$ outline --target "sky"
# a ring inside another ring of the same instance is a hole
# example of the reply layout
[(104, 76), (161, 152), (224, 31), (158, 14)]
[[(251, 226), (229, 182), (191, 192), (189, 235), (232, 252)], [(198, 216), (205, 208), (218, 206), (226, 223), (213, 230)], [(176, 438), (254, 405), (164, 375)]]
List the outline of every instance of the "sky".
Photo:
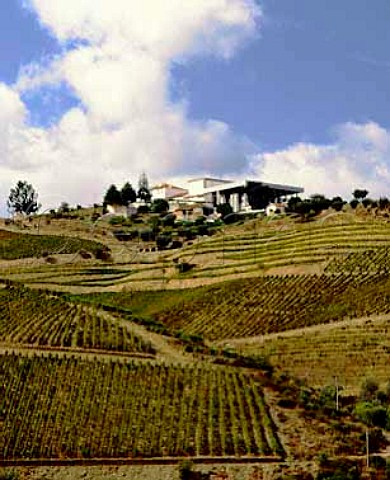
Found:
[(32, 183), (39, 194), (39, 200), (47, 209), (66, 201), (72, 205), (99, 203), (111, 182), (121, 187), (127, 180), (136, 185), (140, 173), (146, 171), (151, 183), (170, 181), (183, 184), (187, 178), (206, 175), (232, 179), (252, 178), (304, 187), (306, 194), (321, 193), (349, 198), (354, 188), (367, 188), (371, 197), (390, 196), (390, 2), (384, 0), (171, 0), (2, 0), (0, 24), (0, 200), (0, 213), (4, 212), (8, 191), (21, 179)]

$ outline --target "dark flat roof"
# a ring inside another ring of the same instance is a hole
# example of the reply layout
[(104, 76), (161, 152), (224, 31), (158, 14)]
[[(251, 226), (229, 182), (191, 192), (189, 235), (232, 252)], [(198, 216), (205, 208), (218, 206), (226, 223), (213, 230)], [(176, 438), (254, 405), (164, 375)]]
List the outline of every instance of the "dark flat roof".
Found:
[(227, 183), (215, 185), (204, 189), (204, 194), (216, 192), (227, 191), (233, 192), (247, 189), (249, 187), (253, 186), (266, 187), (272, 190), (278, 191), (282, 194), (287, 194), (300, 193), (304, 192), (304, 188), (294, 186), (264, 182), (253, 180), (243, 180), (245, 181), (237, 182)]

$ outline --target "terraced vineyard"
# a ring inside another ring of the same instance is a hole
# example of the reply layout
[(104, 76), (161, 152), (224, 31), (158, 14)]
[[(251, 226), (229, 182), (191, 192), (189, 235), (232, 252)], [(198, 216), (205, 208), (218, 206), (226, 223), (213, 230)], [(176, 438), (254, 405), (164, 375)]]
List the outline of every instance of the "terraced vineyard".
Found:
[(0, 405), (0, 452), (3, 459), (26, 458), (134, 457), (149, 457), (195, 455), (270, 455), (283, 453), (273, 421), (269, 414), (260, 384), (252, 377), (226, 368), (186, 367), (137, 362), (101, 361), (88, 361), (74, 358), (4, 355), (0, 357), (1, 386)]
[[(13, 262), (13, 258), (39, 257), (43, 253), (76, 253), (80, 248), (94, 253), (101, 245), (97, 242), (87, 243), (76, 238), (26, 235), (0, 231), (0, 255), (4, 285), (0, 290), (0, 393), (0, 459), (152, 458), (195, 456), (225, 457), (230, 456), (284, 456), (274, 416), (290, 456), (290, 448), (303, 457), (302, 451), (314, 438), (306, 439), (306, 419), (295, 409), (283, 408), (278, 400), (281, 387), (281, 377), (274, 366), (306, 380), (312, 385), (330, 385), (336, 376), (340, 385), (359, 386), (364, 376), (372, 376), (384, 382), (388, 379), (390, 296), (390, 223), (354, 220), (340, 224), (328, 218), (301, 226), (287, 219), (277, 222), (258, 220), (188, 243), (183, 249), (141, 255), (130, 245), (126, 256), (123, 245), (117, 242), (110, 263), (74, 256), (74, 262), (50, 264), (40, 260)], [(318, 431), (332, 439), (339, 434), (324, 416)], [(317, 441), (332, 453), (334, 443)], [(181, 273), (178, 267), (187, 262), (191, 268)], [(259, 370), (267, 365), (267, 378)], [(239, 352), (260, 357), (244, 358)], [(30, 289), (25, 284), (48, 290)]]
[(74, 254), (82, 250), (86, 250), (94, 253), (103, 246), (99, 242), (61, 235), (37, 235), (12, 232), (4, 230), (0, 230), (0, 259), (9, 260), (26, 258), (31, 257), (40, 257), (44, 254)]
[(334, 384), (336, 377), (339, 385), (359, 390), (363, 378), (375, 378), (381, 385), (386, 385), (389, 380), (390, 329), (390, 316), (376, 317), (342, 322), (323, 328), (322, 326), (283, 333), (278, 335), (265, 336), (261, 341), (255, 339), (231, 343), (244, 354), (259, 354), (267, 356), (272, 364), (294, 376), (305, 379), (311, 385), (322, 386)]
[[(281, 270), (293, 266), (317, 266), (317, 273), (361, 272), (390, 271), (390, 224), (382, 221), (354, 220), (341, 215), (339, 219), (344, 223), (334, 224), (326, 218), (316, 222), (301, 225), (287, 222), (275, 225), (262, 221), (232, 232), (228, 229), (208, 238), (201, 238), (179, 250), (147, 254), (124, 255), (139, 245), (116, 243), (117, 257), (110, 266), (77, 264), (71, 265), (8, 265), (4, 278), (64, 289), (82, 288), (86, 291), (97, 291), (111, 287), (140, 289), (179, 288), (184, 280), (190, 286), (197, 286), (203, 282), (216, 283), (224, 279), (262, 275), (275, 268)], [(74, 253), (81, 248), (94, 252), (98, 243), (91, 245), (72, 237), (50, 237), (55, 243), (50, 247), (49, 236), (13, 234), (30, 250), (25, 254), (19, 250), (18, 243), (0, 245), (4, 258), (21, 258), (32, 255), (41, 255), (45, 250), (49, 252)], [(193, 265), (193, 269), (181, 275), (175, 267), (179, 260)]]
[(0, 289), (0, 342), (7, 344), (25, 344), (43, 347), (57, 347), (107, 350), (125, 352), (154, 353), (153, 347), (135, 335), (127, 328), (105, 314), (94, 309), (68, 303), (63, 300), (41, 292), (24, 288), (12, 287)]
[(283, 331), (301, 327), (338, 321), (346, 317), (356, 317), (390, 312), (390, 278), (386, 275), (367, 275), (355, 276), (350, 274), (322, 275), (270, 276), (226, 282), (215, 286), (206, 287), (198, 292), (196, 299), (182, 302), (156, 313), (155, 317), (173, 330), (181, 329), (189, 333), (202, 335), (211, 340), (245, 337)]
[(371, 272), (371, 273), (382, 272), (390, 272), (390, 248), (381, 246), (374, 249), (369, 248), (359, 252), (350, 252), (334, 258), (326, 267), (325, 271), (330, 273), (339, 272), (348, 272), (356, 274)]
[[(305, 264), (327, 262), (335, 258), (342, 258), (350, 253), (390, 246), (390, 225), (386, 223), (373, 221), (363, 221), (341, 224), (328, 224), (326, 218), (318, 222), (304, 225), (288, 224), (267, 228), (261, 225), (253, 224), (253, 230), (236, 234), (226, 233), (206, 240), (184, 249), (180, 258), (197, 259), (206, 254), (213, 255), (215, 264), (231, 265), (236, 268), (240, 265), (249, 267), (254, 264), (264, 268), (268, 268), (299, 264)], [(343, 220), (348, 222), (348, 216)]]

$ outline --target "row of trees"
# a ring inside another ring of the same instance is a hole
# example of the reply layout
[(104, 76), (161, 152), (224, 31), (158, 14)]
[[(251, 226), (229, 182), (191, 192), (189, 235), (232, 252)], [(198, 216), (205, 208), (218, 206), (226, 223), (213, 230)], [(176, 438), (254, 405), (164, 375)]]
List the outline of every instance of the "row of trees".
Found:
[[(321, 194), (315, 194), (306, 199), (302, 199), (299, 197), (292, 197), (288, 202), (288, 210), (293, 213), (299, 214), (304, 218), (310, 218), (329, 208), (333, 208), (337, 212), (341, 211), (348, 202), (344, 200), (340, 196), (336, 196), (330, 199)], [(363, 205), (365, 208), (369, 207), (378, 208), (382, 210), (387, 209), (390, 205), (390, 200), (386, 197), (382, 197), (377, 201), (367, 197), (369, 192), (364, 189), (356, 189), (352, 192), (353, 198), (349, 203), (350, 207), (354, 209), (359, 205)]]
[[(104, 196), (104, 205), (122, 205), (126, 206), (134, 202), (138, 199), (146, 204), (150, 202), (152, 197), (149, 188), (147, 176), (144, 172), (139, 179), (137, 192), (128, 181), (126, 182), (120, 190), (114, 185), (110, 186)], [(330, 199), (320, 194), (315, 194), (306, 199), (302, 199), (299, 197), (292, 197), (288, 203), (288, 208), (290, 212), (299, 214), (303, 217), (307, 218), (314, 216), (330, 207), (337, 211), (341, 211), (343, 206), (348, 203), (339, 196), (336, 196)], [(33, 186), (26, 181), (18, 181), (15, 187), (11, 188), (7, 204), (9, 211), (15, 214), (31, 215), (37, 212), (41, 206), (38, 202), (38, 195)], [(386, 209), (390, 207), (390, 200), (385, 197), (381, 197), (378, 201), (372, 200), (367, 197), (369, 192), (364, 189), (356, 189), (352, 192), (353, 198), (349, 203), (352, 208), (356, 208), (360, 204), (367, 208), (368, 206), (381, 209)], [(166, 205), (166, 201), (163, 205), (156, 206), (156, 211), (160, 212), (165, 211)], [(223, 211), (222, 214), (226, 215), (231, 212)]]
[[(19, 180), (15, 187), (11, 188), (7, 203), (8, 210), (13, 214), (31, 215), (37, 212), (42, 207), (38, 202), (38, 194), (32, 185), (26, 181)], [(145, 203), (149, 203), (151, 199), (148, 180), (146, 174), (142, 173), (139, 179), (137, 192), (135, 191), (130, 183), (127, 181), (119, 191), (115, 185), (111, 185), (104, 196), (104, 204), (127, 205), (136, 201), (137, 198)], [(69, 211), (69, 205), (64, 201), (59, 208), (63, 211)]]
[(129, 182), (126, 182), (120, 191), (114, 184), (109, 187), (104, 197), (103, 203), (106, 205), (121, 205), (126, 206), (134, 202), (138, 199), (145, 203), (149, 203), (151, 200), (151, 194), (149, 189), (149, 185), (147, 177), (145, 173), (142, 173), (139, 179), (138, 186), (138, 190), (136, 191)]

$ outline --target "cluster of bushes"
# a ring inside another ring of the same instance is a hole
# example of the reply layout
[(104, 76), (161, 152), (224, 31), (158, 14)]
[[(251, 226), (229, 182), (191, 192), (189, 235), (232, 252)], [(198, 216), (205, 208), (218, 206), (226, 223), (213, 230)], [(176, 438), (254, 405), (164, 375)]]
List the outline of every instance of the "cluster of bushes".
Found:
[[(256, 370), (260, 370), (265, 373), (270, 377), (272, 376), (274, 369), (267, 357), (260, 355), (243, 355), (236, 351), (230, 348), (226, 347), (220, 352), (214, 362), (218, 364), (223, 364), (236, 367), (256, 369)], [(217, 351), (213, 354), (217, 355)]]
[(326, 198), (324, 195), (316, 194), (312, 195), (307, 199), (302, 200), (300, 197), (292, 197), (288, 202), (288, 212), (298, 214), (302, 219), (309, 220), (328, 208), (332, 208), (337, 211), (341, 211), (343, 207), (347, 202), (338, 196), (331, 199)]
[(359, 480), (365, 478), (390, 479), (390, 462), (379, 456), (374, 456), (370, 458), (368, 471), (364, 472), (363, 463), (353, 459), (343, 458), (330, 458), (325, 454), (323, 453), (319, 455), (319, 470), (314, 480)]
[(390, 382), (388, 385), (386, 391), (380, 390), (377, 382), (373, 379), (366, 379), (362, 386), (359, 400), (356, 404), (353, 411), (354, 415), (361, 421), (371, 427), (379, 427), (390, 431)]
[(140, 222), (138, 218), (126, 219), (123, 217), (111, 217), (110, 222), (111, 226), (122, 227), (113, 230), (113, 234), (118, 240), (123, 242), (135, 240), (140, 240), (144, 242), (155, 242), (158, 250), (173, 249), (181, 248), (184, 241), (189, 241), (194, 240), (200, 236), (211, 236), (223, 222), (220, 222), (210, 225), (206, 223), (206, 218), (202, 216), (192, 222), (188, 221), (176, 221), (176, 216), (172, 214), (163, 215), (158, 215), (150, 216), (147, 223), (143, 223), (143, 225), (134, 225)]
[(321, 454), (319, 458), (319, 471), (316, 477), (316, 480), (360, 480), (361, 476), (362, 470), (361, 466), (358, 461), (354, 460), (344, 459), (336, 458), (338, 459), (332, 459), (328, 458), (326, 454)]
[[(292, 197), (288, 202), (288, 207), (287, 211), (290, 213), (294, 213), (300, 216), (302, 220), (310, 220), (323, 211), (331, 208), (337, 212), (340, 212), (348, 202), (344, 200), (339, 195), (330, 199), (321, 194), (315, 194), (303, 200), (299, 197)], [(366, 209), (373, 208), (385, 211), (390, 207), (390, 200), (386, 197), (382, 197), (378, 200), (374, 200), (367, 197), (369, 192), (364, 189), (356, 189), (352, 192), (353, 198), (349, 203), (349, 205), (352, 209), (356, 209), (360, 204)]]

